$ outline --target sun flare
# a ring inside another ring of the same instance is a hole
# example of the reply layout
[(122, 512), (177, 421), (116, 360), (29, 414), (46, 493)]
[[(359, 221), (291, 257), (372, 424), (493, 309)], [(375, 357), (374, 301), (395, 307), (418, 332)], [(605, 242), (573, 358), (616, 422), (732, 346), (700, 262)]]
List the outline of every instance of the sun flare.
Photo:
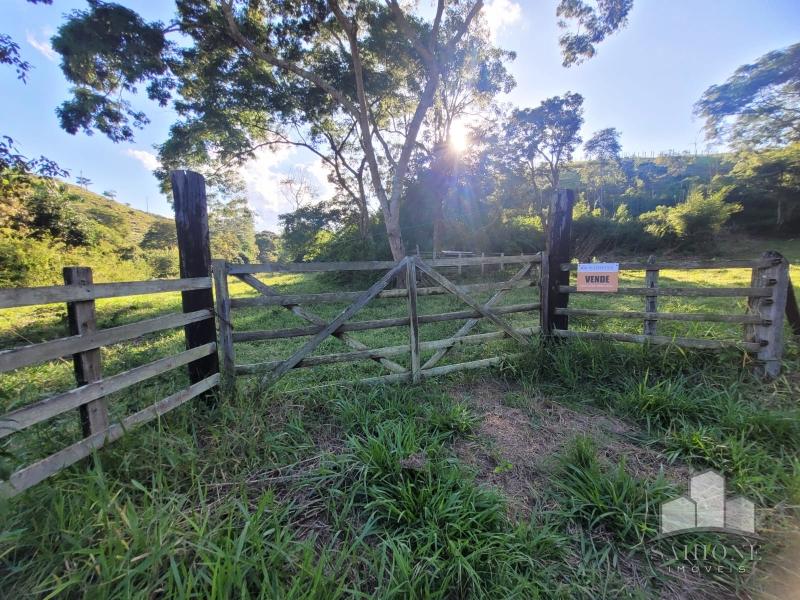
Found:
[(452, 150), (458, 153), (465, 151), (469, 143), (470, 139), (469, 131), (463, 122), (457, 121), (452, 124), (449, 133), (449, 145)]

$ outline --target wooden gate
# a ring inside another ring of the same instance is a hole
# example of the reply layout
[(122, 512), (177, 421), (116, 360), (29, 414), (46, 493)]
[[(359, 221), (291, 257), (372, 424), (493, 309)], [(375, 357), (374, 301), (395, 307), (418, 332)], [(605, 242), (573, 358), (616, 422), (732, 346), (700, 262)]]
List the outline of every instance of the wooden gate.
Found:
[[(424, 378), (466, 369), (485, 367), (500, 363), (500, 356), (441, 366), (436, 366), (454, 347), (464, 344), (481, 344), (491, 340), (510, 338), (526, 345), (539, 330), (538, 325), (522, 328), (514, 328), (503, 315), (535, 311), (538, 324), (539, 301), (503, 306), (497, 304), (511, 289), (538, 287), (533, 266), (541, 264), (541, 254), (519, 256), (456, 258), (425, 261), (417, 256), (409, 256), (395, 263), (387, 261), (332, 263), (259, 264), (237, 265), (218, 260), (213, 266), (219, 321), (224, 383), (232, 387), (235, 375), (260, 375), (262, 386), (270, 385), (291, 370), (343, 362), (372, 360), (390, 372), (381, 376), (358, 379), (362, 383), (399, 382), (418, 382)], [(278, 272), (301, 273), (320, 271), (372, 271), (388, 269), (368, 290), (303, 294), (282, 294), (256, 277), (256, 273)], [(234, 331), (231, 316), (232, 310), (254, 306), (282, 306), (311, 325), (280, 330), (250, 331)], [(235, 343), (295, 337), (311, 338), (286, 359), (251, 364), (235, 364)], [(508, 281), (457, 285), (440, 273), (436, 268), (453, 267), (460, 269), (471, 266), (501, 265), (519, 265), (518, 269)], [(406, 299), (407, 317), (350, 322), (351, 318), (375, 298)], [(351, 336), (349, 332), (408, 326), (408, 344), (371, 349)], [(418, 297), (449, 293), (468, 306), (468, 310), (435, 314), (418, 314)], [(454, 320), (465, 321), (455, 334), (445, 339), (420, 341), (419, 324)], [(302, 305), (347, 301), (352, 302), (332, 320), (326, 320)], [(248, 298), (230, 298), (228, 276), (234, 276), (259, 292), (260, 296)], [(334, 337), (347, 346), (349, 351), (334, 354), (312, 355), (328, 337)], [(469, 335), (483, 318), (495, 325), (496, 331)], [(405, 289), (386, 289), (401, 274), (405, 274)], [(396, 363), (392, 358), (410, 354), (409, 367)], [(487, 301), (476, 300), (473, 293), (495, 291)], [(418, 287), (418, 281), (428, 279), (434, 286)], [(424, 363), (420, 360), (423, 352), (434, 352)]]

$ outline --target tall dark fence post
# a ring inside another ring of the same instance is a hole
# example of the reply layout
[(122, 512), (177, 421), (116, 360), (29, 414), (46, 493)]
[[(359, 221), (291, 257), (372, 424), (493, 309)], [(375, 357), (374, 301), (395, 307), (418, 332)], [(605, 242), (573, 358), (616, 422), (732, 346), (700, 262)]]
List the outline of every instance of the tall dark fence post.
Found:
[(547, 335), (554, 329), (566, 330), (568, 326), (568, 317), (564, 315), (557, 315), (555, 311), (559, 308), (567, 308), (569, 294), (559, 291), (559, 286), (569, 286), (569, 271), (561, 270), (561, 264), (571, 261), (570, 248), (572, 216), (574, 201), (574, 190), (560, 190), (553, 196), (548, 217), (548, 226), (546, 242), (546, 254), (543, 258), (541, 288), (541, 327), (543, 335)]
[[(208, 223), (207, 204), (204, 178), (199, 173), (183, 170), (171, 172), (171, 177), (180, 265), (180, 274), (181, 278), (211, 277), (211, 258)], [(185, 337), (188, 350), (216, 340), (215, 319), (213, 318), (185, 325)], [(191, 290), (182, 292), (182, 303), (184, 313), (209, 308), (214, 313), (214, 304), (212, 291), (210, 286), (208, 289)], [(218, 355), (215, 353), (192, 362), (188, 366), (190, 381), (196, 383), (219, 371)]]

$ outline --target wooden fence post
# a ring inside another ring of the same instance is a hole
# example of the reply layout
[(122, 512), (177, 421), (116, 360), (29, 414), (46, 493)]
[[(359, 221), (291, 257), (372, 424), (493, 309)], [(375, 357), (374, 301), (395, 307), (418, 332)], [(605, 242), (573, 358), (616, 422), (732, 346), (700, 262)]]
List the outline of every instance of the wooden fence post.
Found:
[(571, 261), (570, 250), (572, 215), (574, 202), (574, 190), (560, 190), (553, 197), (548, 217), (548, 226), (546, 244), (546, 253), (542, 259), (542, 278), (540, 286), (541, 306), (541, 333), (548, 336), (553, 329), (567, 330), (569, 318), (565, 315), (555, 315), (555, 308), (567, 308), (569, 294), (558, 291), (560, 285), (569, 286), (569, 271), (561, 270), (561, 264)]
[[(171, 172), (171, 179), (173, 195), (180, 268), (180, 277), (186, 278), (211, 276), (211, 259), (208, 224), (207, 203), (203, 176), (196, 172), (181, 170)], [(187, 349), (194, 348), (216, 340), (215, 318), (185, 325), (185, 336)], [(214, 310), (213, 295), (210, 287), (206, 289), (186, 291), (182, 292), (182, 304), (184, 313), (204, 309)], [(219, 371), (218, 355), (215, 353), (188, 364), (190, 383), (196, 383)], [(211, 395), (207, 393), (203, 395), (207, 400)]]
[(416, 258), (412, 257), (407, 261), (407, 275), (406, 279), (408, 299), (409, 323), (409, 337), (411, 360), (412, 382), (417, 384), (420, 380), (420, 346), (417, 301), (417, 277)]
[[(95, 300), (67, 302), (68, 323), (70, 335), (89, 335), (96, 331)], [(77, 353), (73, 355), (75, 378), (78, 386), (82, 386), (102, 379), (101, 352), (99, 348), (89, 350)], [(84, 437), (106, 430), (109, 425), (107, 398), (100, 398), (84, 405), (79, 408), (82, 431)], [(66, 267), (62, 270), (65, 285), (87, 286), (93, 283), (92, 269), (88, 267)]]
[(787, 298), (785, 314), (792, 331), (795, 336), (800, 336), (800, 309), (795, 294), (793, 285), (790, 277), (788, 278), (787, 293)]
[(763, 319), (762, 323), (746, 326), (746, 341), (759, 343), (763, 346), (757, 353), (758, 362), (757, 373), (767, 377), (776, 377), (780, 373), (783, 350), (783, 318), (787, 300), (789, 280), (789, 264), (781, 254), (775, 251), (767, 251), (761, 256), (772, 261), (771, 266), (752, 269), (751, 287), (772, 287), (771, 297), (748, 297), (748, 313), (760, 315)]
[(233, 341), (233, 329), (231, 321), (230, 296), (228, 286), (228, 266), (227, 261), (220, 259), (212, 259), (212, 268), (215, 287), (217, 314), (219, 330), (219, 347), (222, 357), (222, 380), (224, 389), (228, 392), (233, 392), (235, 388), (235, 355)]
[(501, 261), (499, 264), (499, 270), (502, 271), (504, 270), (505, 266), (502, 260), (504, 257), (504, 252), (502, 252), (500, 253)]
[(480, 271), (481, 277), (483, 277), (485, 272), (485, 265), (483, 261), (485, 257), (485, 252), (481, 252), (481, 259), (482, 259), (480, 267)]
[[(659, 269), (647, 269), (645, 277), (645, 287), (653, 289), (658, 287)], [(657, 294), (650, 296), (645, 296), (645, 312), (652, 313), (657, 312)], [(644, 335), (656, 335), (657, 327), (657, 320), (653, 319), (645, 319), (643, 331)], [(654, 256), (650, 256), (647, 262), (652, 265), (656, 260)]]

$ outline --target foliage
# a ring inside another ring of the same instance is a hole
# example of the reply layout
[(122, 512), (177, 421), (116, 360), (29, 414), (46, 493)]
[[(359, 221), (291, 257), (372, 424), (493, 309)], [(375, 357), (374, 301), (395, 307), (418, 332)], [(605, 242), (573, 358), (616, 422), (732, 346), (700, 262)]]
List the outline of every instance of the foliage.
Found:
[(319, 234), (324, 231), (328, 231), (331, 224), (336, 221), (338, 212), (321, 203), (314, 205), (302, 206), (293, 212), (279, 215), (279, 221), (283, 227), (282, 242), (282, 248), (290, 261), (301, 262), (319, 252), (316, 246), (320, 239)]
[(731, 190), (729, 186), (714, 192), (696, 189), (692, 191), (686, 201), (673, 207), (659, 206), (653, 211), (643, 214), (639, 217), (647, 232), (659, 238), (676, 239), (680, 242), (693, 247), (713, 244), (715, 235), (719, 233), (731, 216), (742, 209), (741, 205), (732, 204), (725, 201)]
[(577, 26), (575, 31), (562, 34), (559, 40), (562, 49), (563, 65), (566, 67), (580, 63), (596, 54), (596, 45), (605, 39), (609, 35), (625, 25), (629, 13), (633, 5), (633, 0), (608, 0), (597, 2), (593, 5), (581, 0), (561, 0), (557, 9), (557, 16), (561, 18), (558, 25), (563, 29), (569, 29), (569, 23), (566, 19), (574, 21)]
[(729, 180), (734, 187), (731, 196), (743, 205), (743, 211), (736, 223), (753, 231), (775, 231), (793, 233), (800, 225), (800, 146), (800, 141), (785, 147), (765, 150), (758, 152), (742, 152), (730, 173)]
[(273, 232), (265, 230), (255, 233), (255, 241), (257, 249), (257, 254), (256, 258), (258, 262), (263, 263), (277, 260), (280, 243), (280, 236)]
[[(437, 129), (436, 121), (447, 122), (446, 133), (456, 117), (512, 84), (502, 63), (512, 56), (494, 48), (478, 17), (483, 3), (440, 2), (430, 19), (393, 0), (385, 4), (363, 1), (344, 4), (314, 1), (249, 3), (238, 0), (180, 2), (172, 23), (148, 22), (129, 8), (92, 0), (87, 10), (71, 13), (53, 41), (54, 48), (62, 57), (62, 71), (74, 85), (72, 96), (58, 109), (62, 125), (68, 132), (99, 130), (115, 141), (131, 140), (134, 130), (147, 124), (147, 114), (134, 108), (126, 98), (138, 86), (146, 86), (148, 97), (162, 105), (171, 103), (180, 116), (160, 150), (160, 178), (179, 164), (205, 170), (211, 183), (230, 188), (237, 169), (260, 149), (285, 144), (309, 148), (322, 159), (338, 189), (340, 203), (356, 210), (343, 210), (342, 216), (355, 214), (363, 237), (368, 230), (370, 199), (380, 206), (388, 244), (396, 260), (406, 254), (400, 227), (401, 203), (411, 164), (420, 152), (421, 129)], [(561, 2), (560, 17), (576, 21), (582, 33), (561, 38), (570, 63), (593, 54), (595, 44), (622, 25), (630, 6), (629, 0), (602, 3), (597, 10), (571, 0)], [(441, 112), (426, 122), (431, 107)]]
[(232, 262), (249, 262), (256, 254), (256, 249), (253, 213), (244, 198), (234, 198), (226, 202), (210, 200), (208, 208), (209, 229), (212, 256), (225, 259)]
[(519, 162), (527, 167), (529, 181), (535, 190), (543, 186), (536, 181), (540, 164), (545, 183), (544, 187), (550, 190), (559, 189), (560, 171), (564, 165), (572, 159), (573, 152), (581, 142), (579, 131), (583, 122), (583, 98), (580, 94), (568, 92), (562, 97), (557, 96), (546, 99), (537, 108), (514, 109), (506, 125), (506, 145), (510, 152), (509, 160)]
[(753, 63), (740, 66), (725, 83), (709, 87), (695, 106), (695, 113), (705, 120), (704, 126), (708, 140), (729, 141), (735, 145), (751, 148), (760, 148), (800, 141), (800, 43), (780, 50), (769, 52)]
[(149, 250), (155, 250), (157, 249), (164, 250), (177, 247), (177, 237), (175, 224), (169, 221), (161, 221), (159, 220), (152, 223), (145, 233), (139, 245), (142, 249)]

